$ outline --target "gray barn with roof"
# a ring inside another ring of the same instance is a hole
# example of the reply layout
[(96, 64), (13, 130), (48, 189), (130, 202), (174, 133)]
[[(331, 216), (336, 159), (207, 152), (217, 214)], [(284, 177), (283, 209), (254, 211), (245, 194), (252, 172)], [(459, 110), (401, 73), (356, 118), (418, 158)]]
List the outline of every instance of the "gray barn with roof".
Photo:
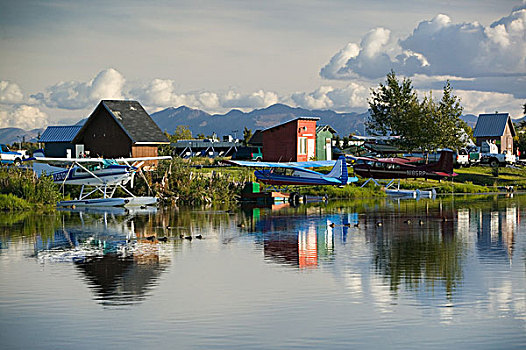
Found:
[(74, 157), (78, 156), (76, 149), (76, 145), (73, 144), (73, 140), (82, 126), (78, 125), (73, 126), (50, 126), (44, 131), (39, 140), (39, 142), (44, 143), (44, 151), (47, 157)]
[(492, 114), (480, 114), (477, 123), (473, 132), (473, 135), (476, 139), (477, 146), (481, 146), (484, 141), (487, 141), (491, 143), (495, 143), (498, 146), (500, 154), (506, 152), (513, 155), (513, 138), (517, 135), (512, 121), (508, 113), (494, 113)]

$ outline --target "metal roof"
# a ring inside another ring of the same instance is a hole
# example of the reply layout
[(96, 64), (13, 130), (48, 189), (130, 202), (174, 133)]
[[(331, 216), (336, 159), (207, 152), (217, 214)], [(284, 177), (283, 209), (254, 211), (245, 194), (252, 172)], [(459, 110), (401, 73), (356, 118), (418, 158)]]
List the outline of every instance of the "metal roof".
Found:
[(508, 113), (494, 113), (492, 114), (480, 114), (478, 118), (477, 123), (473, 132), (473, 137), (499, 137), (503, 135), (507, 124), (509, 122), (512, 136), (515, 136), (515, 130), (512, 123)]
[(277, 125), (272, 126), (262, 130), (262, 132), (265, 132), (271, 129), (279, 127), (295, 121), (304, 120), (313, 120), (317, 121), (321, 119), (318, 117), (298, 117), (284, 122)]
[(316, 128), (316, 133), (318, 133), (322, 131), (328, 131), (332, 133), (332, 134), (336, 134), (337, 133), (336, 130), (329, 125), (318, 125)]
[(83, 126), (76, 125), (72, 126), (50, 126), (44, 131), (39, 140), (39, 142), (45, 142), (43, 143), (52, 142), (72, 142), (72, 141), (82, 127)]

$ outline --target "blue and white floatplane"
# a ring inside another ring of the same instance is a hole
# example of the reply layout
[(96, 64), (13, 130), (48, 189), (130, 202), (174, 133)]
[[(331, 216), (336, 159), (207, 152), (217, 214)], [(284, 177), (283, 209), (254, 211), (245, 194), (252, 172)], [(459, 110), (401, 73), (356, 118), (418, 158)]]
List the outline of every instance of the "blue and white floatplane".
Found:
[[(145, 206), (157, 204), (157, 198), (148, 196), (136, 196), (125, 187), (130, 182), (132, 189), (135, 175), (145, 161), (171, 159), (170, 156), (110, 159), (98, 158), (59, 158), (45, 157), (43, 153), (37, 151), (29, 160), (34, 161), (32, 167), (38, 177), (45, 175), (52, 176), (54, 183), (65, 185), (77, 185), (82, 186), (78, 199), (61, 201), (57, 203), (57, 207), (69, 207), (73, 206), (80, 207), (92, 206), (101, 207), (126, 206)], [(120, 188), (130, 196), (127, 197), (113, 197), (117, 188)], [(94, 193), (101, 193), (102, 197), (93, 198)], [(89, 187), (90, 191), (84, 191), (85, 187)]]

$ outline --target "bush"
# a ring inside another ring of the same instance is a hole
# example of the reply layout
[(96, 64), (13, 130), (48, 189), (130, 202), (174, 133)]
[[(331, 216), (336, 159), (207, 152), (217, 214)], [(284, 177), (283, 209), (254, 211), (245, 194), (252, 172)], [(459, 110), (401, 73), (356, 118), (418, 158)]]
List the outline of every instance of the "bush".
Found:
[(27, 201), (12, 194), (0, 194), (0, 210), (5, 211), (19, 210), (23, 210), (30, 209), (31, 206)]
[(51, 177), (45, 177), (37, 178), (33, 171), (26, 169), (22, 169), (14, 167), (0, 167), (0, 194), (10, 194), (16, 197), (23, 199), (28, 203), (40, 205), (54, 205), (60, 198), (60, 193), (56, 184), (54, 184)]

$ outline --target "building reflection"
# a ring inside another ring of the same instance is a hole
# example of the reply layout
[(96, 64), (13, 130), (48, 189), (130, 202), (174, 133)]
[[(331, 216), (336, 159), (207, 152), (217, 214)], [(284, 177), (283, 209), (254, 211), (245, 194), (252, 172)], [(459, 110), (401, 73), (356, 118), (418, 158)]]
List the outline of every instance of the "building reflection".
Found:
[(277, 210), (272, 208), (268, 210), (252, 209), (246, 214), (250, 216), (253, 230), (257, 235), (257, 242), (262, 245), (265, 259), (270, 262), (297, 267), (301, 269), (312, 268), (317, 268), (322, 260), (331, 259), (334, 253), (334, 233), (325, 216), (310, 216), (309, 213), (317, 213), (318, 209), (307, 210), (302, 216), (290, 215), (285, 206)]
[(479, 258), (484, 261), (511, 261), (513, 256), (514, 244), (514, 237), (517, 226), (519, 215), (516, 207), (507, 207), (501, 210), (481, 211), (474, 215), (474, 219), (477, 225), (477, 241), (476, 245)]
[(170, 262), (170, 255), (167, 251), (166, 245), (158, 241), (154, 235), (149, 235), (149, 218), (156, 211), (147, 211), (131, 213), (123, 209), (110, 209), (99, 211), (90, 210), (74, 213), (63, 223), (62, 227), (55, 230), (53, 237), (45, 239), (37, 239), (35, 246), (35, 255), (42, 263), (57, 262), (72, 262), (94, 294), (94, 298), (103, 305), (108, 306), (128, 305), (144, 300), (151, 288), (156, 285), (157, 281)]

